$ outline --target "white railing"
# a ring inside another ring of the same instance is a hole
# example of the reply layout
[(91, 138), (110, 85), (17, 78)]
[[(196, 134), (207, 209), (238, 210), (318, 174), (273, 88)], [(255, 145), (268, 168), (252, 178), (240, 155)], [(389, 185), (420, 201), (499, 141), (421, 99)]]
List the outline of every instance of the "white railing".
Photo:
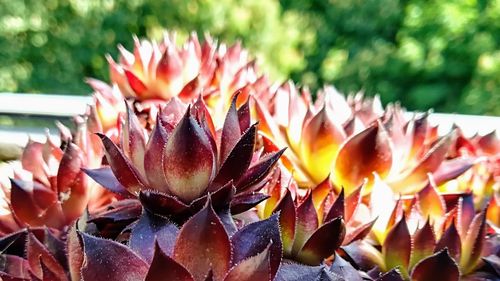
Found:
[[(88, 96), (50, 95), (42, 94), (0, 93), (0, 115), (19, 116), (30, 116), (57, 119), (66, 119), (76, 115), (83, 114), (86, 110), (86, 106), (92, 102), (92, 98)], [(435, 125), (439, 125), (439, 132), (443, 134), (449, 131), (453, 124), (460, 126), (466, 135), (472, 135), (476, 133), (485, 134), (495, 130), (500, 133), (500, 117), (469, 115), (454, 114), (432, 113), (429, 118), (430, 122)], [(16, 144), (21, 146), (25, 145), (29, 137), (35, 140), (44, 141), (46, 128), (17, 128), (0, 126), (0, 143)], [(48, 129), (57, 138), (55, 134), (57, 131), (55, 126)], [(409, 116), (414, 113), (408, 113)]]
[[(53, 95), (41, 94), (3, 93), (0, 93), (0, 115), (6, 115), (15, 118), (25, 117), (36, 118), (41, 118), (55, 120), (68, 119), (76, 115), (84, 114), (88, 104), (92, 103), (92, 98), (88, 96)], [(22, 127), (0, 126), (0, 145), (13, 145), (24, 146), (30, 138), (37, 141), (44, 141), (47, 129), (53, 135), (55, 140), (58, 139), (55, 124), (48, 128), (32, 127)]]
[(92, 103), (92, 98), (88, 96), (52, 95), (42, 94), (32, 94), (10, 93), (0, 93), (0, 114), (17, 115), (30, 115), (46, 117), (69, 117), (85, 113), (87, 104)]

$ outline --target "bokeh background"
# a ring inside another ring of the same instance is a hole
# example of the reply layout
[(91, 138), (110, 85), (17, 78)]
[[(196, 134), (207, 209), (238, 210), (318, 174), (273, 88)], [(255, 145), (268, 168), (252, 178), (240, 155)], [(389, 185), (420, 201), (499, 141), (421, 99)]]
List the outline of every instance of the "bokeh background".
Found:
[(363, 91), (367, 94), (379, 94), (384, 102), (399, 100), (410, 110), (425, 110), (432, 107), (437, 111), (476, 114), (500, 115), (500, 1), (476, 0), (244, 0), (237, 1), (225, 0), (165, 0), (0, 0), (0, 92), (17, 92), (71, 94), (89, 94), (90, 88), (82, 81), (86, 77), (94, 77), (108, 81), (108, 69), (104, 55), (108, 53), (117, 58), (117, 43), (132, 49), (132, 33), (141, 37), (160, 38), (165, 28), (178, 31), (181, 38), (194, 29), (201, 36), (206, 30), (221, 41), (230, 43), (240, 39), (258, 60), (263, 69), (275, 79), (282, 80), (290, 77), (298, 83), (316, 89), (325, 83), (332, 84), (344, 92)]

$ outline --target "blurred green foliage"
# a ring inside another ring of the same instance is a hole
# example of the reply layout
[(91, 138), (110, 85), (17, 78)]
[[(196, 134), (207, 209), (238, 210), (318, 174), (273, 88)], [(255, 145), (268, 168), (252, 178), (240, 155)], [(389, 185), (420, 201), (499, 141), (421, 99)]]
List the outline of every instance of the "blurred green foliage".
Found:
[(332, 83), (342, 90), (347, 92), (363, 90), (367, 93), (379, 93), (384, 102), (399, 100), (408, 108), (424, 110), (431, 107), (438, 111), (500, 115), (500, 1), (476, 0), (282, 0), (282, 4), (286, 11), (301, 11), (307, 19), (312, 29), (317, 30), (316, 40), (312, 48), (305, 50), (306, 65), (304, 70), (294, 71), (292, 77), (297, 81), (316, 86), (325, 83)]
[(241, 39), (246, 47), (262, 62), (264, 70), (273, 74), (275, 78), (285, 79), (290, 71), (304, 65), (303, 55), (299, 54), (299, 43), (304, 41), (301, 30), (301, 19), (294, 10), (282, 15), (279, 2), (264, 0), (201, 0), (195, 1), (173, 0), (165, 1), (149, 0), (0, 0), (0, 56), (2, 60), (0, 67), (0, 91), (87, 94), (91, 89), (82, 81), (86, 77), (96, 77), (107, 81), (108, 69), (104, 54), (109, 53), (116, 58), (118, 53), (117, 44), (122, 44), (131, 51), (133, 45), (132, 34), (153, 39), (161, 39), (165, 28), (178, 31), (179, 37), (185, 37), (192, 31), (197, 31), (201, 38), (206, 30), (214, 37), (229, 44)]
[(195, 30), (201, 35), (205, 30), (226, 43), (241, 39), (258, 59), (264, 70), (271, 73), (275, 79), (284, 79), (290, 75), (297, 82), (317, 89), (324, 83), (331, 83), (344, 92), (364, 90), (368, 94), (379, 93), (384, 102), (399, 100), (408, 108), (424, 110), (433, 107), (438, 111), (500, 115), (500, 0), (250, 0), (167, 0), (40, 0), (0, 0), (0, 91), (63, 93), (83, 94), (91, 91), (83, 82), (83, 77), (94, 77), (107, 80), (108, 68), (103, 54), (117, 55), (116, 45), (120, 43), (131, 50), (133, 33), (143, 37), (160, 39), (164, 27), (186, 36), (189, 31)]

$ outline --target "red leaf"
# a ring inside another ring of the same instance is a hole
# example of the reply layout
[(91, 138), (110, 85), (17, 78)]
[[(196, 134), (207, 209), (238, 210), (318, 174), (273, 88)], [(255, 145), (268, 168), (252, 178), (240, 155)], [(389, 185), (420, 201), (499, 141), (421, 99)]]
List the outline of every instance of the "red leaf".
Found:
[(390, 269), (395, 268), (399, 266), (401, 271), (403, 275), (408, 275), (407, 270), (409, 264), (411, 252), (411, 239), (408, 228), (406, 223), (406, 219), (404, 217), (389, 231), (382, 247), (382, 253), (385, 259), (386, 269)]
[(336, 199), (334, 203), (328, 212), (324, 221), (327, 222), (334, 219), (338, 217), (340, 217), (344, 218), (344, 208), (345, 210), (344, 203), (344, 189), (342, 188), (340, 193)]
[(241, 133), (247, 131), (251, 124), (251, 118), (249, 104), (249, 99), (247, 99), (247, 100), (238, 110), (238, 117)]
[(84, 176), (82, 175), (81, 168), (83, 165), (83, 154), (79, 147), (72, 143), (69, 143), (66, 148), (62, 159), (60, 163), (57, 175), (57, 189), (58, 193), (69, 193), (71, 196), (74, 193), (81, 194), (86, 192), (85, 185)]
[(311, 235), (311, 236), (297, 254), (297, 260), (303, 263), (311, 265), (318, 265), (326, 258), (334, 254), (336, 249), (340, 246), (345, 236), (345, 226), (342, 217), (337, 217), (337, 218), (324, 224)]
[(159, 245), (155, 243), (154, 257), (153, 258), (145, 280), (146, 281), (163, 281), (167, 280), (172, 281), (194, 281), (194, 279), (187, 269), (170, 257), (164, 253)]
[(67, 198), (62, 200), (61, 206), (68, 222), (72, 221), (80, 216), (84, 211), (88, 203), (88, 198), (89, 188), (87, 184), (88, 179), (81, 169), (84, 163), (84, 154), (76, 145), (69, 143), (65, 150), (63, 157), (60, 163), (57, 178), (58, 193), (60, 198)]
[(155, 249), (155, 244), (161, 247), (162, 251), (166, 253), (172, 253), (176, 237), (179, 229), (170, 221), (162, 217), (152, 214), (148, 211), (144, 210), (141, 216), (131, 231), (129, 241), (129, 247), (150, 263), (153, 258), (153, 254)]
[(345, 200), (345, 221), (349, 221), (355, 212), (357, 208), (361, 201), (361, 197), (363, 188), (364, 187), (366, 182), (362, 184), (351, 193)]
[(442, 197), (438, 193), (432, 180), (432, 177), (429, 177), (429, 183), (425, 187), (416, 194), (417, 201), (418, 203), (419, 209), (422, 213), (422, 217), (426, 218), (430, 217), (433, 222), (440, 220), (444, 215), (446, 211), (446, 207)]
[(121, 280), (128, 281), (143, 280), (147, 274), (148, 268), (148, 264), (131, 250), (122, 244), (109, 240), (98, 238), (82, 232), (77, 232), (82, 240), (85, 256), (85, 261), (81, 270), (81, 275), (84, 280), (100, 281)]
[(125, 123), (122, 128), (122, 137), (121, 141), (122, 147), (124, 154), (128, 156), (131, 161), (141, 174), (143, 176), (145, 176), (144, 163), (145, 145), (146, 147), (144, 131), (137, 117), (127, 102), (125, 102), (127, 111), (125, 121)]
[(323, 108), (307, 122), (305, 124), (302, 131), (302, 139), (300, 145), (300, 154), (305, 166), (308, 170), (314, 182), (318, 183), (324, 180), (330, 173), (331, 166), (334, 161), (340, 146), (346, 138), (345, 132), (340, 124), (334, 120), (333, 115), (329, 108), (327, 106), (323, 106)]
[(280, 265), (282, 254), (282, 246), (280, 238), (280, 233), (277, 215), (273, 215), (268, 219), (249, 224), (241, 229), (232, 236), (231, 243), (233, 246), (233, 264), (238, 264), (251, 257), (257, 256), (264, 251), (269, 251), (268, 256), (269, 254), (269, 274), (273, 279)]
[(46, 265), (45, 264), (41, 258), (40, 259), (40, 263), (42, 271), (42, 280), (45, 281), (60, 281), (67, 280), (67, 279), (66, 275), (58, 276), (56, 273), (52, 272), (50, 268)]
[(231, 247), (229, 239), (224, 227), (212, 208), (210, 200), (209, 199), (205, 207), (186, 222), (179, 232), (173, 253), (174, 259), (184, 266), (193, 276), (196, 281), (200, 281), (204, 280), (208, 272), (212, 270), (216, 280), (222, 280), (229, 269), (231, 258)]
[(435, 236), (431, 225), (430, 224), (429, 219), (422, 228), (418, 229), (413, 238), (413, 248), (411, 256), (409, 269), (411, 268), (421, 260), (431, 255), (434, 251), (436, 243)]
[(260, 203), (269, 198), (270, 196), (266, 194), (260, 193), (250, 193), (248, 194), (242, 194), (235, 197), (231, 200), (231, 213), (234, 215), (242, 213), (256, 206)]
[(80, 271), (84, 261), (84, 255), (83, 251), (82, 244), (83, 243), (77, 233), (76, 226), (71, 228), (68, 234), (67, 243), (67, 254), (68, 258), (69, 270), (71, 280), (81, 280), (81, 271)]
[(124, 72), (130, 86), (137, 96), (142, 96), (148, 90), (144, 83), (132, 72), (130, 70), (124, 69)]
[(460, 277), (459, 269), (457, 265), (453, 259), (449, 256), (448, 251), (445, 249), (423, 260), (416, 265), (411, 275), (411, 280), (418, 281), (438, 280), (447, 281), (458, 281)]
[(163, 161), (164, 149), (168, 138), (168, 134), (161, 122), (159, 113), (157, 117), (155, 127), (154, 127), (149, 139), (144, 157), (144, 166), (146, 175), (149, 183), (152, 188), (165, 192), (168, 192), (168, 189), (166, 185), (166, 181), (163, 168)]
[(45, 220), (52, 211), (53, 219), (55, 224), (53, 226), (59, 227), (64, 223), (61, 211), (57, 214), (53, 213), (58, 206), (57, 195), (54, 191), (34, 181), (32, 182), (28, 182), (19, 180), (11, 179), (11, 203), (12, 209), (16, 216), (24, 222), (34, 226), (44, 225), (49, 222)]
[(313, 233), (318, 229), (319, 223), (316, 211), (313, 204), (312, 199), (310, 191), (302, 203), (297, 209), (296, 213), (297, 213), (295, 237), (292, 249), (292, 255), (296, 256)]
[(105, 150), (106, 157), (114, 174), (119, 182), (131, 193), (137, 195), (139, 191), (145, 187), (144, 181), (141, 176), (139, 172), (133, 165), (128, 158), (126, 158), (122, 151), (106, 136), (102, 134), (97, 133), (103, 143)]
[(163, 165), (166, 180), (170, 193), (179, 197), (182, 201), (187, 202), (194, 200), (204, 193), (215, 172), (216, 159), (209, 140), (206, 134), (190, 114), (189, 107), (184, 116), (174, 130), (166, 144), (164, 152)]
[(273, 280), (271, 273), (270, 256), (269, 245), (260, 253), (254, 256), (248, 258), (240, 262), (232, 268), (224, 279), (224, 281), (252, 281), (256, 280), (269, 281)]
[(438, 186), (461, 175), (473, 166), (475, 161), (471, 158), (454, 158), (456, 159), (447, 160), (442, 163), (437, 170), (433, 173), (433, 177), (435, 181)]
[(424, 187), (427, 181), (427, 174), (435, 172), (444, 160), (454, 137), (454, 133), (452, 132), (435, 143), (432, 147), (412, 169), (408, 169), (397, 178), (390, 183), (394, 190), (398, 190), (402, 193), (409, 193), (418, 190), (423, 187)]
[(477, 266), (480, 261), (481, 255), (485, 240), (486, 232), (486, 208), (481, 213), (477, 214), (472, 221), (472, 223), (468, 226), (468, 230), (465, 238), (462, 242), (462, 250), (460, 262), (460, 265), (462, 269), (462, 274), (467, 274), (474, 270)]
[(278, 204), (274, 211), (275, 212), (279, 212), (279, 216), (281, 235), (283, 247), (283, 251), (285, 256), (290, 256), (292, 253), (292, 249), (295, 238), (296, 226), (296, 209), (295, 204), (292, 198), (290, 191), (287, 189), (284, 196)]
[(263, 180), (270, 172), (286, 149), (283, 149), (277, 152), (267, 154), (259, 159), (259, 161), (251, 166), (239, 180), (236, 185), (238, 193)]
[(337, 186), (342, 186), (346, 189), (346, 193), (350, 194), (353, 189), (362, 185), (365, 178), (372, 178), (374, 171), (383, 178), (388, 174), (392, 164), (392, 153), (388, 136), (381, 124), (377, 125), (373, 125), (361, 132), (353, 136), (346, 141), (340, 149), (335, 161), (334, 180)]
[[(58, 277), (66, 277), (64, 268), (40, 241), (30, 232), (28, 234), (27, 247), (27, 257), (31, 270), (34, 274), (36, 276), (41, 279), (43, 276), (43, 271), (41, 263), (45, 264), (46, 267)], [(63, 279), (66, 280), (66, 278)]]
[(255, 145), (256, 131), (255, 125), (253, 125), (244, 133), (234, 146), (227, 156), (225, 160), (222, 164), (219, 170), (217, 175), (213, 181), (211, 185), (211, 190), (216, 188), (224, 185), (232, 179), (235, 183), (244, 175), (248, 168), (252, 159), (253, 154)]
[(226, 115), (223, 126), (221, 136), (221, 140), (219, 160), (221, 164), (224, 162), (240, 139), (241, 135), (241, 131), (239, 123), (238, 115), (236, 107), (236, 100), (239, 94), (238, 92), (233, 98), (229, 109)]
[(461, 261), (460, 260), (462, 245), (460, 236), (455, 226), (454, 220), (450, 226), (449, 226), (441, 237), (436, 246), (434, 251), (439, 251), (443, 249), (447, 248), (451, 257), (457, 262)]

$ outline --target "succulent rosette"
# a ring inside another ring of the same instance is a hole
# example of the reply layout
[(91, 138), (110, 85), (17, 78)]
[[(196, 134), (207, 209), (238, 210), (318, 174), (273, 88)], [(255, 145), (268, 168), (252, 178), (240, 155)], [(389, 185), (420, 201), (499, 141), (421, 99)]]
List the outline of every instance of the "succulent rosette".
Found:
[(121, 149), (104, 135), (99, 135), (105, 148), (107, 161), (110, 166), (86, 171), (88, 175), (108, 189), (121, 195), (139, 199), (146, 209), (153, 213), (166, 216), (177, 222), (182, 222), (194, 214), (203, 206), (208, 194), (212, 194), (212, 200), (216, 210), (236, 214), (247, 210), (269, 197), (258, 192), (266, 183), (269, 175), (284, 150), (264, 155), (256, 146), (257, 124), (250, 124), (250, 115), (247, 103), (236, 109), (236, 95), (220, 130), (216, 131), (209, 113), (202, 99), (198, 99), (193, 105), (186, 105), (176, 99), (171, 100), (159, 113), (156, 124), (148, 139), (135, 114), (129, 108), (123, 129)]
[[(1, 267), (0, 274), (4, 280), (194, 280), (249, 280), (274, 280), (280, 266), (282, 253), (277, 216), (247, 225), (231, 235), (227, 233), (223, 224), (211, 204), (211, 200), (207, 200), (207, 204), (192, 217), (179, 229), (166, 218), (152, 214), (145, 210), (138, 222), (132, 227), (130, 239), (124, 244), (98, 237), (88, 232), (88, 225), (80, 221), (69, 233), (65, 243), (49, 232), (40, 230), (20, 232), (0, 240), (0, 246), (4, 247), (2, 256), (4, 262)], [(26, 239), (27, 243), (16, 243), (21, 239)]]
[(142, 121), (154, 123), (157, 112), (157, 105), (176, 98), (188, 103), (194, 102), (201, 95), (204, 99), (216, 123), (221, 125), (224, 118), (224, 114), (230, 106), (233, 95), (237, 90), (243, 91), (238, 102), (239, 107), (250, 95), (267, 94), (270, 84), (265, 76), (259, 76), (255, 61), (251, 61), (247, 50), (243, 49), (239, 42), (229, 47), (225, 44), (219, 44), (207, 34), (201, 44), (195, 32), (180, 46), (177, 45), (176, 34), (172, 32), (166, 34), (160, 42), (141, 40), (134, 36), (134, 48), (131, 53), (119, 44), (120, 56), (116, 62), (111, 56), (107, 56), (110, 69), (111, 86), (103, 82), (93, 79), (87, 80), (94, 91), (94, 96), (98, 113), (106, 129), (115, 127), (120, 114), (125, 112), (122, 101), (124, 97), (132, 102), (132, 107), (140, 116)]
[(430, 125), (427, 119), (429, 114), (420, 115), (406, 121), (403, 110), (397, 105), (390, 106), (384, 111), (378, 98), (368, 99), (358, 95), (346, 98), (331, 87), (327, 87), (318, 93), (317, 101), (312, 104), (309, 92), (304, 90), (300, 95), (293, 84), (287, 84), (277, 90), (269, 107), (256, 100), (255, 105), (256, 116), (261, 124), (261, 131), (265, 139), (276, 147), (285, 146), (290, 148), (284, 156), (284, 164), (290, 170), (301, 187), (312, 188), (329, 176), (336, 187), (345, 187), (345, 192), (349, 194), (363, 183), (366, 178), (370, 180), (365, 192), (370, 192), (374, 171), (395, 190), (401, 193), (411, 193), (419, 190), (427, 183), (427, 173), (436, 173), (436, 181), (440, 184), (458, 176), (472, 166), (473, 159), (451, 162), (446, 161), (447, 153), (456, 136), (454, 131), (443, 137), (437, 136), (437, 128)]
[(492, 274), (487, 272), (476, 272), (491, 262), (486, 259), (496, 257), (500, 252), (498, 232), (490, 228), (486, 219), (487, 209), (483, 209), (480, 213), (475, 213), (473, 195), (469, 193), (440, 195), (435, 186), (429, 184), (414, 196), (383, 201), (375, 188), (372, 193), (372, 208), (391, 210), (382, 214), (373, 227), (374, 240), (380, 242), (380, 249), (368, 240), (358, 241), (346, 246), (341, 249), (343, 257), (353, 262), (356, 267), (374, 274), (397, 268), (403, 279), (420, 280), (429, 280), (433, 268), (441, 268), (443, 276), (448, 276), (443, 280), (458, 280), (459, 276), (470, 278), (475, 281), (474, 276)]
[(476, 207), (480, 208), (485, 206), (489, 200), (496, 200), (495, 197), (498, 197), (500, 189), (500, 141), (496, 131), (483, 135), (476, 135), (471, 137), (467, 137), (458, 129), (458, 136), (454, 144), (451, 146), (449, 154), (457, 156), (455, 162), (464, 161), (460, 159), (474, 159), (472, 168), (467, 171), (454, 180), (448, 182), (440, 187), (440, 191), (449, 192), (472, 191), (475, 195), (474, 199)]
[(499, 194), (500, 140), (495, 132), (482, 136), (466, 137), (458, 127), (442, 137), (429, 121), (429, 113), (409, 114), (397, 104), (383, 107), (378, 97), (368, 98), (360, 94), (344, 96), (331, 87), (326, 87), (313, 97), (307, 89), (299, 89), (291, 82), (271, 86), (265, 76), (258, 76), (256, 66), (239, 44), (228, 47), (207, 37), (202, 44), (194, 34), (179, 47), (172, 32), (159, 43), (135, 39), (132, 53), (119, 46), (120, 57), (116, 62), (109, 56), (111, 85), (92, 79), (87, 80), (94, 90), (94, 103), (87, 114), (76, 118), (77, 130), (73, 132), (59, 124), (62, 143), (59, 147), (48, 137), (46, 143), (29, 142), (17, 167), (10, 164), (0, 179), (2, 202), (0, 206), (0, 280), (149, 280), (217, 281), (392, 280), (496, 280), (500, 279)]
[(45, 143), (29, 141), (24, 150), (20, 160), (20, 165), (12, 164), (10, 182), (2, 184), (5, 196), (6, 211), (0, 221), (0, 234), (5, 235), (25, 227), (40, 227), (44, 226), (61, 230), (83, 214), (86, 209), (93, 211), (112, 201), (114, 196), (98, 186), (89, 182), (87, 177), (80, 169), (84, 167), (96, 167), (100, 165), (102, 157), (102, 149), (95, 145), (95, 138), (88, 130), (99, 130), (95, 115), (90, 111), (86, 116), (74, 118), (77, 129), (73, 134), (63, 125), (59, 123), (62, 144), (58, 147), (48, 134)]

